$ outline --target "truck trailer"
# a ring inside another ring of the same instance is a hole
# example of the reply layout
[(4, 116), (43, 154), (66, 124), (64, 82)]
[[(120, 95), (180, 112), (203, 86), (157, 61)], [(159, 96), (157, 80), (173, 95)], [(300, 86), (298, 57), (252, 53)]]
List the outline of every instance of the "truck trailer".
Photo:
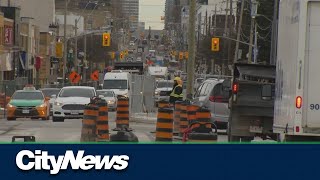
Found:
[(320, 141), (320, 135), (320, 70), (319, 72), (320, 63), (320, 0), (281, 0), (279, 8), (278, 47), (277, 62), (276, 94), (273, 132), (278, 134), (281, 141)]

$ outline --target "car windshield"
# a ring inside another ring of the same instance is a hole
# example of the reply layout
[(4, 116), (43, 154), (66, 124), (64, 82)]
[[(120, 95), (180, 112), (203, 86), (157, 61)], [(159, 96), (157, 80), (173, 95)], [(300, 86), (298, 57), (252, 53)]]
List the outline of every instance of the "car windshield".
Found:
[(111, 91), (97, 91), (97, 95), (100, 96), (98, 95), (103, 95), (105, 97), (114, 97), (114, 93)]
[(82, 97), (91, 98), (95, 96), (93, 95), (95, 95), (93, 90), (91, 89), (72, 88), (65, 88), (67, 89), (62, 89), (59, 95), (59, 97)]
[(43, 89), (41, 90), (45, 97), (51, 97), (53, 95), (57, 95), (60, 91), (60, 89)]
[(162, 88), (169, 87), (169, 88), (173, 87), (174, 82), (169, 81), (166, 81), (162, 82), (158, 82), (157, 84), (157, 88)]
[(43, 94), (40, 92), (15, 92), (12, 97), (12, 99), (17, 100), (43, 100), (44, 98)]
[(128, 85), (127, 87), (127, 80), (105, 80), (103, 85), (103, 89), (127, 89)]

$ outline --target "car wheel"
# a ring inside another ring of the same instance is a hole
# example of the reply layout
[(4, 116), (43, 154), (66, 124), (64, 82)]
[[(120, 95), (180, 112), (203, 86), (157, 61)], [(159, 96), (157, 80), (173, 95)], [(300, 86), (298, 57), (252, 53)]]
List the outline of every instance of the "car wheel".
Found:
[(16, 119), (17, 118), (13, 118), (7, 117), (7, 120), (10, 121), (15, 121)]
[(53, 115), (53, 120), (51, 121), (56, 122), (64, 122), (64, 118), (62, 117), (54, 117)]

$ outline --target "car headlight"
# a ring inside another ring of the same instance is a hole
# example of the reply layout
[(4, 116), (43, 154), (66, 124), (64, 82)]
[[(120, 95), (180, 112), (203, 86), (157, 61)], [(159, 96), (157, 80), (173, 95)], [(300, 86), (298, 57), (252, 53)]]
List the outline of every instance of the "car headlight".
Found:
[(7, 108), (14, 108), (15, 106), (11, 104), (8, 103), (7, 106)]
[(62, 106), (64, 104), (59, 102), (54, 102), (54, 105), (58, 106)]
[(110, 100), (106, 103), (111, 104), (113, 104), (116, 103), (112, 100)]
[(128, 93), (127, 93), (122, 96), (127, 97), (128, 97)]
[(46, 107), (46, 106), (45, 102), (44, 104), (42, 104), (36, 107), (41, 108)]
[(159, 95), (160, 92), (159, 91), (155, 91), (155, 95)]

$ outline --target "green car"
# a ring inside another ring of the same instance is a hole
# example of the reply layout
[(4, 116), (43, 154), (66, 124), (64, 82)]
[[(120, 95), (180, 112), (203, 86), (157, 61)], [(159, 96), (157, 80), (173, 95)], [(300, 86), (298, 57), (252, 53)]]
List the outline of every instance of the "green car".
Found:
[(31, 87), (27, 87), (22, 90), (19, 90), (14, 93), (11, 98), (7, 106), (7, 120), (16, 120), (16, 118), (29, 118), (36, 119), (40, 118), (44, 120), (49, 120), (50, 110), (50, 108), (49, 99), (44, 97), (43, 93), (42, 92)]

